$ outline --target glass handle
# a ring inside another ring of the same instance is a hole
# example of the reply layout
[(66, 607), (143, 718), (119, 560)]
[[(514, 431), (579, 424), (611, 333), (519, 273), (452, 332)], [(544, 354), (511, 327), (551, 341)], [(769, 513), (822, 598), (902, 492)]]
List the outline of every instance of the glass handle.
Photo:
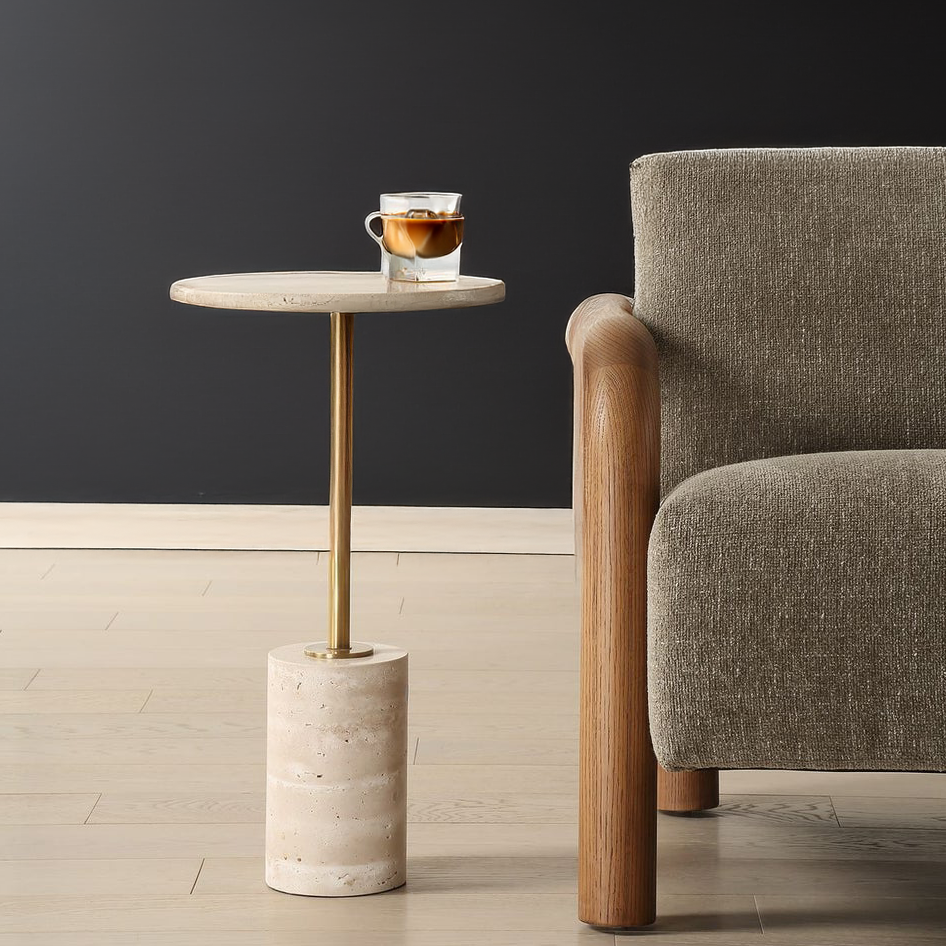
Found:
[(372, 222), (376, 219), (382, 216), (381, 212), (377, 211), (369, 214), (365, 219), (365, 228), (369, 235), (384, 249), (382, 235), (374, 231), (372, 227)]

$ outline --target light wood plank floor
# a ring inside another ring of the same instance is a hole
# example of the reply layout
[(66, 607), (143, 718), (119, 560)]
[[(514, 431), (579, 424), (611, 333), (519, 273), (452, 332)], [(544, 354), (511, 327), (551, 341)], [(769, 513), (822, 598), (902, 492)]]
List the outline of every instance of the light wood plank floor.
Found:
[[(313, 550), (324, 549), (328, 533), (328, 506), (212, 504), (28, 503), (0, 502), (0, 548)], [(352, 545), (357, 551), (472, 552), (534, 554), (570, 554), (574, 551), (572, 510), (568, 509), (441, 507), (354, 506)]]
[[(355, 562), (355, 636), (404, 645), (411, 650), (410, 884), (402, 890), (354, 901), (290, 897), (266, 889), (262, 879), (266, 651), (280, 644), (320, 637), (326, 584), (317, 553), (70, 550), (0, 550), (0, 946), (205, 946), (212, 935), (224, 946), (566, 946), (615, 943), (620, 937), (585, 928), (575, 920), (577, 769), (577, 608), (573, 561), (569, 556), (364, 553)], [(651, 933), (667, 946), (758, 943), (854, 946), (946, 943), (946, 778), (934, 775), (724, 772), (722, 808), (703, 818), (660, 817), (660, 920)]]

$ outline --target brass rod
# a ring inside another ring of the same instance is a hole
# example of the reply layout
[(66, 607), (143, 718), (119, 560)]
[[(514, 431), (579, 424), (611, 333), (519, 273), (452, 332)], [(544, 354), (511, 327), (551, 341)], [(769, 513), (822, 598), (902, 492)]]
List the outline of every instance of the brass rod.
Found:
[(373, 652), (372, 645), (351, 641), (350, 616), (351, 517), (352, 511), (352, 443), (353, 343), (354, 314), (331, 312), (331, 440), (329, 529), (329, 568), (327, 642), (306, 646), (305, 655), (319, 659), (356, 658), (370, 656)]
[(350, 585), (352, 474), (352, 372), (354, 314), (333, 312), (331, 316), (331, 466), (329, 528), (328, 647), (332, 650), (350, 650)]

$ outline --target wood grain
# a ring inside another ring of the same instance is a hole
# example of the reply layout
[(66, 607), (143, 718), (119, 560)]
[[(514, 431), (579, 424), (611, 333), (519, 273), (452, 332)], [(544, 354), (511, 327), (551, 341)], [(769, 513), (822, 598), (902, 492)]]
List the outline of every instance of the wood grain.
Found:
[[(563, 896), (573, 897), (577, 881), (577, 866), (574, 856), (558, 857), (540, 855), (504, 856), (415, 856), (410, 858), (409, 871), (411, 889), (423, 891), (436, 890), (448, 895), (460, 889), (469, 892), (500, 890), (506, 887), (514, 887), (526, 893), (558, 893)], [(251, 894), (265, 891), (262, 857), (247, 858), (206, 858), (194, 894)]]
[(837, 831), (839, 823), (831, 798), (827, 796), (725, 795), (720, 797), (718, 808), (711, 817), (726, 817), (728, 821), (735, 819), (759, 820), (770, 823), (819, 825)]
[(157, 897), (189, 894), (197, 878), (203, 860), (199, 857), (150, 859), (136, 858), (54, 860), (0, 860), (0, 896), (55, 896), (62, 897), (105, 896), (123, 893), (127, 895)]
[(29, 685), (29, 690), (121, 690), (163, 687), (212, 690), (243, 689), (255, 689), (265, 695), (266, 666), (244, 667), (199, 668), (187, 665), (186, 657), (182, 655), (176, 667), (128, 667), (114, 668), (92, 667), (42, 668)]
[[(528, 795), (551, 792), (567, 794), (571, 797), (573, 808), (577, 811), (574, 801), (577, 796), (578, 773), (577, 765), (543, 766), (517, 764), (491, 765), (488, 774), (488, 786), (491, 791)], [(447, 797), (469, 791), (484, 791), (484, 772), (476, 765), (449, 764), (433, 765), (416, 764), (408, 768), (408, 780), (409, 790), (430, 796), (437, 794)]]
[(90, 690), (64, 691), (15, 690), (7, 691), (0, 690), (0, 727), (3, 723), (2, 714), (47, 714), (124, 713), (136, 713), (142, 709), (150, 694), (148, 688), (127, 690), (97, 691)]
[(263, 792), (248, 792), (240, 793), (219, 790), (211, 792), (182, 794), (146, 792), (125, 793), (105, 792), (89, 816), (88, 824), (255, 824), (264, 822), (265, 800)]
[(513, 583), (526, 584), (546, 588), (559, 583), (574, 585), (577, 579), (574, 555), (478, 555), (466, 553), (438, 554), (405, 552), (399, 555), (397, 561), (397, 578), (425, 584), (435, 583), (435, 587), (440, 587), (441, 582), (465, 583), (474, 588), (486, 584), (500, 583), (505, 584)]
[[(105, 667), (141, 666), (172, 667), (180, 662), (180, 654), (186, 650), (190, 664), (211, 667), (240, 665), (253, 666), (265, 661), (268, 652), (278, 646), (296, 642), (301, 648), (306, 642), (320, 639), (312, 621), (305, 628), (289, 632), (278, 630), (238, 631), (206, 630), (199, 633), (167, 629), (163, 633), (146, 636), (120, 629), (84, 634), (85, 646), (78, 647), (69, 632), (24, 630), (5, 633), (6, 641), (0, 640), (0, 658), (12, 664), (30, 664), (44, 659), (48, 666), (72, 666)], [(570, 636), (553, 646), (548, 633), (525, 633), (515, 636), (508, 631), (484, 631), (475, 638), (467, 638), (451, 646), (438, 637), (393, 629), (394, 621), (380, 619), (374, 629), (356, 620), (362, 638), (377, 642), (395, 644), (412, 652), (413, 669), (522, 670), (569, 671), (578, 660), (578, 641)], [(574, 709), (563, 705), (562, 710)]]
[[(172, 793), (106, 791), (88, 817), (87, 824), (217, 824), (264, 823), (265, 801), (263, 792), (233, 792), (220, 787), (212, 791)], [(414, 823), (498, 824), (570, 824), (577, 818), (572, 794), (565, 792), (526, 793), (487, 791), (480, 786), (447, 794), (414, 789), (409, 801), (409, 822)]]
[(845, 827), (889, 828), (903, 828), (938, 831), (946, 831), (946, 798), (900, 798), (896, 799), (833, 795), (832, 799), (840, 824)]
[(73, 607), (74, 600), (62, 599), (63, 610), (47, 609), (37, 610), (35, 596), (21, 609), (14, 608), (10, 598), (3, 600), (0, 610), (0, 627), (5, 632), (17, 629), (35, 629), (76, 631), (95, 630), (105, 630), (116, 617), (115, 609), (101, 610), (102, 605), (100, 599), (90, 598), (85, 600), (95, 603), (96, 611), (80, 611)]
[[(568, 694), (533, 693), (527, 697), (515, 692), (501, 692), (490, 695), (489, 707), (492, 712), (520, 719), (520, 725), (525, 725), (521, 717), (533, 718), (548, 715), (559, 715), (571, 707), (575, 708), (574, 718), (577, 732), (577, 693), (573, 698)], [(452, 695), (435, 692), (411, 690), (411, 708), (419, 714), (433, 714), (453, 712), (468, 713), (473, 720), (484, 705), (482, 696), (466, 692), (458, 692)]]
[[(423, 712), (412, 707), (410, 722), (412, 731), (418, 735), (435, 737), (447, 734), (470, 738), (494, 737), (499, 738), (521, 737), (523, 729), (523, 719), (516, 714), (511, 715), (492, 712), (460, 713), (445, 705), (442, 711), (437, 713)], [(578, 714), (546, 713), (528, 719), (529, 732), (537, 739), (563, 739), (574, 740), (578, 734)]]
[(538, 793), (534, 794), (502, 793), (483, 791), (457, 792), (448, 796), (415, 791), (408, 801), (409, 812), (408, 819), (411, 823), (519, 824), (540, 823), (572, 823), (577, 816), (573, 798), (570, 794)]
[(646, 556), (650, 531), (659, 501), (660, 412), (656, 345), (644, 326), (633, 317), (632, 301), (611, 293), (590, 298), (573, 313), (566, 336), (575, 374), (575, 509), (579, 510), (578, 551), (581, 561), (581, 732), (579, 814), (579, 917), (587, 923), (608, 927), (632, 927), (653, 924), (656, 914), (656, 768), (649, 732), (646, 684)]
[(99, 798), (98, 794), (86, 793), (44, 793), (32, 794), (0, 794), (0, 825), (80, 825), (85, 822)]
[(12, 690), (16, 691), (25, 689), (37, 674), (39, 668), (0, 668), (0, 691)]
[[(173, 609), (165, 606), (155, 610), (147, 610), (146, 606), (121, 610), (110, 627), (111, 631), (179, 631), (183, 632), (212, 631), (281, 631), (290, 636), (283, 638), (283, 644), (296, 638), (301, 639), (324, 631), (323, 599), (256, 599), (250, 602), (245, 599), (202, 598), (203, 607)], [(353, 602), (353, 619), (368, 627), (373, 632), (386, 630), (399, 612), (402, 596), (378, 599), (374, 597)]]
[(0, 548), (0, 578), (4, 579), (15, 578), (40, 579), (54, 566), (58, 550), (44, 549), (10, 549)]
[(946, 798), (946, 777), (940, 773), (891, 772), (846, 772), (763, 770), (732, 770), (720, 772), (721, 790), (728, 793), (749, 794), (841, 795), (886, 798), (888, 802), (902, 798)]
[(264, 847), (264, 824), (173, 824), (80, 825), (34, 825), (0, 826), (0, 849), (5, 859), (59, 859), (64, 860), (102, 858), (183, 858), (213, 856), (256, 856)]
[(209, 582), (198, 578), (171, 579), (139, 578), (116, 579), (109, 577), (63, 580), (5, 580), (0, 575), (0, 601), (13, 597), (42, 597), (51, 601), (60, 596), (91, 597), (155, 595), (160, 596), (201, 596), (206, 589)]
[[(946, 877), (937, 865), (922, 861), (908, 861), (875, 858), (861, 862), (840, 859), (799, 857), (790, 859), (743, 856), (720, 858), (718, 852), (708, 846), (695, 847), (684, 844), (669, 844), (660, 839), (658, 862), (660, 891), (664, 894), (686, 895), (695, 893), (729, 895), (783, 895), (788, 891), (801, 895), (819, 894), (825, 891), (856, 896), (946, 898)], [(804, 913), (797, 917), (803, 921)]]
[(659, 828), (662, 848), (679, 846), (696, 856), (711, 855), (723, 860), (742, 858), (768, 858), (792, 861), (825, 860), (863, 862), (849, 865), (849, 872), (868, 880), (877, 869), (874, 865), (880, 860), (930, 862), (937, 873), (943, 874), (946, 857), (946, 832), (888, 828), (839, 828), (828, 823), (768, 818), (761, 809), (757, 817), (747, 818), (714, 813), (693, 818), (661, 818)]
[(411, 694), (421, 692), (433, 695), (451, 695), (455, 693), (479, 694), (481, 711), (488, 712), (493, 698), (498, 694), (519, 694), (522, 702), (526, 707), (534, 696), (560, 696), (564, 706), (577, 707), (578, 693), (578, 674), (575, 670), (565, 671), (497, 670), (486, 673), (461, 669), (451, 670), (442, 669), (435, 671), (417, 670), (412, 666)]
[[(222, 504), (0, 503), (0, 546), (49, 558), (52, 550), (57, 558), (63, 550), (100, 550), (111, 555), (116, 550), (162, 550), (176, 554), (178, 550), (231, 550), (244, 552), (326, 549), (328, 506), (248, 505)], [(358, 552), (429, 552), (573, 554), (571, 509), (357, 506), (353, 510), (353, 546)]]
[[(205, 582), (220, 579), (299, 579), (325, 582), (325, 571), (319, 564), (319, 551), (219, 551), (211, 555), (201, 551), (137, 550), (61, 550), (55, 552), (55, 564), (45, 575), (44, 581), (99, 579), (104, 573), (114, 580), (175, 579), (200, 579)], [(386, 565), (384, 573), (394, 575), (397, 563), (397, 553), (369, 553), (368, 557)]]
[(764, 942), (785, 946), (809, 946), (814, 943), (824, 946), (906, 946), (942, 946), (946, 929), (946, 898), (890, 897), (861, 897), (827, 891), (806, 896), (780, 895), (761, 895), (756, 898), (764, 932)]
[[(155, 688), (143, 708), (142, 713), (232, 713), (265, 712), (266, 695), (264, 689), (218, 689), (204, 690), (173, 688)], [(573, 731), (577, 732), (577, 692), (572, 694), (570, 684), (564, 693), (536, 692), (526, 695), (514, 689), (507, 691), (501, 690), (491, 693), (488, 706), (490, 716), (502, 716), (521, 730), (523, 716), (540, 719), (543, 729), (547, 726), (545, 719), (553, 716), (553, 724), (566, 715), (575, 722)], [(412, 719), (421, 724), (427, 718), (435, 720), (445, 715), (461, 715), (473, 726), (484, 708), (483, 694), (461, 690), (450, 692), (411, 686), (410, 702)], [(570, 734), (562, 718), (561, 731)]]
[(17, 741), (41, 741), (63, 739), (113, 739), (119, 746), (124, 741), (150, 739), (187, 740), (193, 738), (220, 737), (251, 737), (262, 739), (265, 734), (265, 720), (260, 713), (146, 714), (128, 711), (128, 713), (14, 714), (0, 717), (0, 739), (13, 743)]
[(194, 792), (235, 792), (262, 791), (265, 786), (265, 765), (262, 760), (258, 763), (186, 763), (182, 764), (65, 762), (17, 763), (0, 765), (0, 793), (54, 793), (149, 792), (187, 793)]
[(142, 714), (187, 713), (195, 714), (212, 713), (252, 713), (265, 714), (266, 706), (266, 691), (262, 687), (254, 689), (210, 689), (156, 688), (151, 691), (149, 699), (141, 710)]
[(62, 738), (42, 740), (17, 739), (0, 742), (0, 765), (11, 763), (103, 763), (128, 764), (248, 763), (265, 761), (265, 739), (262, 733), (255, 737), (230, 737), (208, 736), (179, 739), (163, 737), (148, 737), (117, 739), (110, 737)]
[[(74, 642), (52, 649), (43, 642), (41, 632), (37, 632), (35, 642), (31, 643), (10, 642), (6, 647), (0, 639), (0, 658), (10, 666), (30, 666), (41, 660), (49, 668), (65, 669), (70, 668), (85, 669), (143, 667), (159, 669), (172, 669), (178, 667), (182, 660), (181, 652), (167, 645), (155, 646), (149, 641), (129, 642), (118, 638), (88, 637), (88, 647)], [(237, 643), (228, 650), (213, 645), (188, 647), (186, 661), (192, 668), (220, 669), (233, 667), (254, 668), (265, 662), (269, 645), (241, 646)], [(304, 636), (296, 631), (281, 642), (288, 643), (295, 638), (301, 642)], [(305, 639), (315, 639), (314, 635)]]
[(555, 823), (511, 824), (484, 824), (432, 822), (416, 823), (410, 827), (409, 857), (508, 856), (542, 855), (556, 857), (575, 857), (578, 835), (577, 822), (566, 824)]
[[(91, 690), (155, 688), (222, 690), (246, 689), (261, 693), (265, 699), (265, 666), (201, 668), (186, 665), (186, 656), (181, 656), (176, 667), (106, 667), (42, 668), (29, 685), (29, 690)], [(549, 697), (560, 696), (563, 705), (577, 706), (579, 674), (575, 671), (498, 670), (489, 672), (461, 669), (416, 670), (412, 667), (411, 692), (434, 695), (471, 694), (479, 696), (481, 708), (488, 708), (493, 697), (502, 693), (519, 694), (526, 707), (534, 696)]]
[(557, 766), (575, 764), (578, 760), (578, 739), (537, 739), (524, 734), (517, 738), (495, 738), (444, 733), (437, 736), (419, 736), (415, 761), (419, 764), (465, 764), (469, 765), (522, 764)]
[[(333, 931), (330, 943), (323, 937), (316, 938), (310, 930), (288, 930), (266, 931), (265, 938), (257, 931), (227, 929), (223, 943), (227, 946), (484, 946), (486, 938), (481, 930), (443, 929), (436, 930), (371, 930)], [(135, 931), (133, 941), (125, 931), (59, 931), (0, 933), (0, 946), (132, 946), (208, 946), (208, 933), (194, 930)], [(488, 946), (614, 946), (612, 938), (593, 931), (577, 929), (565, 931), (488, 931)], [(665, 946), (678, 946), (675, 941)]]
[[(562, 932), (575, 936), (574, 898), (557, 893), (532, 893), (527, 897), (504, 890), (477, 891), (444, 896), (442, 890), (412, 891), (405, 887), (383, 895), (359, 898), (354, 908), (347, 898), (290, 897), (271, 890), (255, 894), (199, 895), (153, 899), (123, 897), (56, 898), (48, 897), (0, 898), (0, 932), (69, 932), (76, 930), (111, 932), (136, 930), (161, 931), (200, 931), (229, 945), (228, 930), (252, 930), (271, 943), (275, 934), (285, 930), (307, 931), (311, 941), (337, 944), (336, 931), (383, 932), (389, 943), (402, 943), (401, 930), (438, 932), (444, 944), (444, 931), (457, 929), (478, 933), (481, 943), (494, 944), (493, 932)], [(740, 943), (739, 934), (750, 933), (761, 946), (758, 918), (752, 897), (693, 897), (662, 897), (660, 932), (707, 934), (719, 944)], [(580, 934), (586, 944), (601, 942), (601, 935), (590, 930)], [(661, 941), (671, 946), (681, 946), (669, 936)], [(332, 938), (318, 936), (321, 931), (331, 931)]]

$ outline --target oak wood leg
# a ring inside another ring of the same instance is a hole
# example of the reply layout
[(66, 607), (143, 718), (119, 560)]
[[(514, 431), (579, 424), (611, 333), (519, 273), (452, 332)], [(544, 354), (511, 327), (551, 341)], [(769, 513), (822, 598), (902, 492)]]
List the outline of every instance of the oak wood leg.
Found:
[(624, 296), (605, 295), (586, 300), (571, 317), (567, 338), (575, 369), (575, 503), (581, 590), (579, 825), (579, 918), (589, 924), (610, 928), (646, 926), (656, 918), (656, 765), (649, 733), (646, 681), (646, 560), (649, 535), (659, 499), (659, 402), (656, 347), (645, 327), (632, 316), (632, 302)]
[(718, 769), (667, 772), (662, 766), (658, 766), (657, 779), (657, 807), (659, 811), (673, 813), (687, 813), (708, 810), (719, 806), (719, 784)]

